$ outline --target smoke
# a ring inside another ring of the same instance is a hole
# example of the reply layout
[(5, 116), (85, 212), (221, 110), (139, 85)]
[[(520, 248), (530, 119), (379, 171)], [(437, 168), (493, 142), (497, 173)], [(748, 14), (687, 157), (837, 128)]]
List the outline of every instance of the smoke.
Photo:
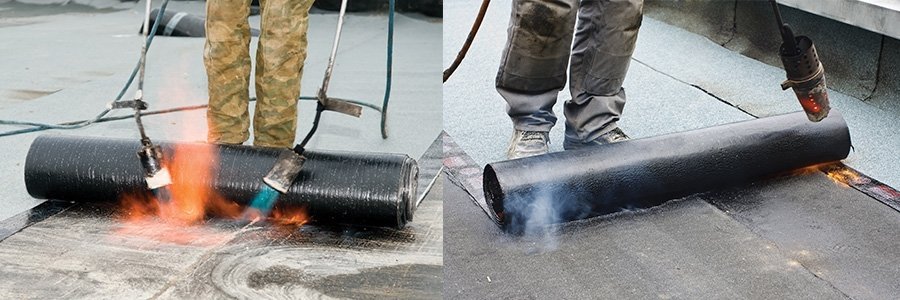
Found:
[(540, 252), (551, 252), (556, 250), (558, 246), (557, 232), (552, 225), (560, 222), (560, 209), (553, 199), (553, 195), (544, 188), (534, 195), (536, 196), (534, 200), (529, 206), (524, 226), (524, 238), (531, 241), (534, 247), (533, 251)]
[(591, 211), (589, 204), (579, 200), (580, 189), (576, 189), (560, 186), (536, 186), (526, 193), (509, 196), (504, 203), (504, 213), (508, 222), (506, 230), (511, 233), (520, 234), (523, 241), (530, 242), (532, 246), (528, 253), (541, 253), (554, 251), (559, 247), (558, 236), (560, 227), (555, 225), (571, 220), (580, 219), (589, 215)]
[[(502, 218), (505, 231), (533, 244), (536, 252), (554, 251), (559, 245), (559, 235), (568, 227), (564, 223), (596, 216), (613, 214), (625, 211), (638, 211), (661, 203), (638, 198), (630, 197), (631, 189), (627, 188), (635, 176), (654, 173), (651, 165), (632, 167), (614, 172), (616, 184), (609, 184), (614, 179), (585, 176), (571, 178), (567, 180), (545, 180), (547, 176), (552, 178), (555, 174), (529, 173), (517, 174), (522, 177), (509, 183), (503, 191), (493, 176), (491, 184), (485, 184), (486, 197), (496, 200), (502, 200), (502, 208), (495, 207), (498, 217)], [(651, 193), (673, 188), (658, 184), (654, 180), (643, 177), (645, 193)], [(490, 177), (494, 169), (487, 168), (485, 172)], [(529, 181), (528, 185), (516, 185)], [(500, 203), (490, 202), (492, 206)], [(527, 168), (521, 172), (530, 172)]]

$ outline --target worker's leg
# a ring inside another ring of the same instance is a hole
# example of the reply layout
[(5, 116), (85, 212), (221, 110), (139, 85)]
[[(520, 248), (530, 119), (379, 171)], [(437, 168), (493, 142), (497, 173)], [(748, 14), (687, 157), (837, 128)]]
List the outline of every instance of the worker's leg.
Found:
[(549, 131), (556, 121), (552, 108), (556, 101), (558, 92), (565, 86), (567, 65), (578, 4), (578, 0), (514, 0), (512, 14), (508, 32), (508, 39), (496, 80), (497, 89), (508, 105), (507, 113), (511, 117), (516, 130), (527, 131)]
[(591, 141), (617, 128), (617, 122), (623, 110), (626, 98), (622, 86), (635, 45), (642, 18), (643, 0), (583, 0), (580, 8), (577, 28), (573, 45), (570, 73), (570, 89), (573, 99), (565, 102), (566, 128), (566, 139)]
[(290, 147), (294, 143), (297, 120), (297, 103), (300, 92), (300, 82), (303, 65), (307, 52), (307, 40), (308, 16), (313, 0), (261, 0), (261, 31), (257, 53), (256, 78), (256, 88), (257, 100), (254, 121), (254, 145), (272, 147)]
[(248, 110), (249, 90), (249, 81), (251, 64), (249, 52), (250, 28), (248, 21), (250, 0), (207, 0), (206, 41), (204, 49), (204, 61), (208, 77), (209, 107), (207, 112), (208, 130), (208, 142), (215, 143), (240, 144), (248, 139), (249, 117)]

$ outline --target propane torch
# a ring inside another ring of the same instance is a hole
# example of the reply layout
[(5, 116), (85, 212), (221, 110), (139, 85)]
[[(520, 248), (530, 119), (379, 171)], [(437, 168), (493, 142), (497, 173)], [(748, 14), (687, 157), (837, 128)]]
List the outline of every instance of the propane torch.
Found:
[(356, 117), (360, 117), (362, 107), (344, 100), (328, 97), (327, 91), (333, 70), (339, 44), (348, 0), (342, 0), (333, 44), (322, 85), (317, 92), (317, 108), (312, 127), (300, 144), (296, 145), (292, 150), (284, 149), (277, 158), (273, 167), (263, 179), (265, 184), (281, 193), (286, 193), (300, 172), (306, 159), (305, 154), (305, 147), (316, 131), (323, 111), (329, 110)]
[(300, 144), (295, 145), (292, 149), (282, 149), (273, 166), (263, 178), (264, 185), (251, 201), (249, 206), (243, 214), (242, 219), (254, 222), (259, 219), (266, 217), (273, 207), (279, 195), (287, 193), (293, 183), (299, 175), (306, 160), (306, 146), (317, 130), (322, 113), (327, 110), (333, 111), (356, 117), (360, 117), (362, 107), (345, 100), (327, 97), (327, 90), (333, 69), (341, 33), (345, 13), (347, 5), (347, 0), (342, 0), (333, 47), (330, 56), (323, 82), (317, 94), (317, 107), (312, 127)]
[(815, 122), (820, 121), (829, 115), (830, 107), (827, 93), (824, 69), (819, 59), (814, 44), (808, 36), (795, 36), (789, 25), (782, 20), (778, 5), (775, 0), (769, 0), (774, 10), (783, 42), (780, 47), (779, 54), (788, 78), (780, 85), (783, 90), (792, 88), (809, 120)]
[(169, 196), (166, 187), (172, 183), (170, 174), (162, 163), (163, 157), (163, 153), (158, 145), (154, 145), (146, 133), (141, 118), (141, 111), (147, 109), (148, 105), (143, 99), (144, 80), (147, 51), (147, 42), (149, 29), (150, 11), (152, 0), (146, 1), (146, 7), (143, 30), (144, 43), (142, 48), (139, 66), (140, 70), (138, 82), (138, 87), (133, 100), (123, 101), (113, 101), (108, 106), (109, 109), (115, 109), (130, 108), (134, 110), (134, 117), (141, 139), (141, 148), (137, 154), (144, 172), (145, 182), (148, 188), (162, 201), (168, 201)]

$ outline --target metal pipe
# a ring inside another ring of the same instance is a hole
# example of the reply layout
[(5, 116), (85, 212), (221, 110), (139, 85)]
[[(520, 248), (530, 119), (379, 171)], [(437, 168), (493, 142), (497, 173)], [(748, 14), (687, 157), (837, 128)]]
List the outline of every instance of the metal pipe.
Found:
[[(294, 184), (279, 199), (279, 205), (305, 208), (315, 224), (345, 224), (401, 228), (412, 219), (415, 208), (418, 169), (415, 160), (406, 155), (398, 154), (364, 153), (310, 150), (305, 153), (308, 159)], [(141, 146), (138, 141), (95, 137), (79, 137), (55, 135), (43, 135), (33, 141), (25, 162), (25, 182), (28, 193), (36, 198), (84, 202), (115, 202), (123, 195), (131, 193), (146, 193), (140, 164), (133, 155)], [(180, 170), (191, 170), (191, 164), (208, 165), (203, 160), (212, 160), (212, 176), (175, 176), (173, 185), (202, 185), (212, 187), (218, 194), (241, 205), (247, 205), (264, 184), (261, 180), (283, 149), (242, 146), (224, 146), (196, 143), (158, 143), (166, 156), (173, 158), (167, 166), (175, 175)], [(206, 153), (211, 151), (214, 157), (198, 157), (187, 160), (177, 159), (177, 155), (190, 155), (194, 153)]]
[(666, 201), (709, 190), (742, 184), (765, 177), (821, 163), (836, 161), (846, 158), (852, 146), (848, 128), (840, 114), (835, 113), (818, 123), (810, 123), (803, 112), (793, 113), (654, 137), (627, 141), (573, 151), (556, 152), (545, 155), (488, 164), (484, 171), (484, 191), (487, 204), (493, 211), (502, 227), (510, 232), (521, 232), (529, 226), (566, 222), (619, 211), (623, 209), (650, 207)]
[(319, 91), (319, 96), (324, 98), (327, 94), (328, 87), (332, 75), (334, 64), (338, 49), (346, 10), (347, 0), (342, 0), (337, 23), (333, 45), (329, 58), (328, 63), (322, 85)]
[[(143, 93), (147, 53), (148, 47), (147, 39), (148, 39), (150, 27), (149, 27), (151, 7), (152, 0), (147, 0), (145, 11), (145, 15), (143, 20), (142, 35), (144, 39), (144, 43), (142, 43), (140, 62), (138, 85), (135, 97), (135, 101), (143, 101)], [(149, 138), (146, 134), (141, 118), (141, 108), (138, 106), (134, 106), (134, 118), (142, 141), (147, 141), (144, 143), (149, 143)]]
[(386, 77), (385, 90), (382, 105), (378, 110), (381, 115), (381, 120), (380, 125), (382, 138), (385, 139), (388, 137), (387, 130), (387, 110), (389, 102), (392, 86), (393, 51), (394, 28), (395, 16), (395, 8), (396, 10), (395, 0), (389, 0), (388, 28), (386, 58)]

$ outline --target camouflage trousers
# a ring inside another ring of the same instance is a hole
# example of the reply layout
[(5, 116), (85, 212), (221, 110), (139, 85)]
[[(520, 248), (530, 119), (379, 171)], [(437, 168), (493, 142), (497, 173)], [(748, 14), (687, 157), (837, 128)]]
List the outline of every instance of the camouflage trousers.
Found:
[[(306, 57), (308, 16), (313, 0), (261, 0), (261, 30), (256, 57), (255, 83), (257, 99), (253, 121), (254, 129), (254, 145), (270, 147), (290, 147), (295, 139), (297, 108), (303, 64)], [(240, 144), (249, 139), (249, 85), (251, 62), (249, 50), (251, 36), (248, 18), (251, 0), (207, 0), (206, 38), (204, 60), (208, 77), (209, 105), (207, 114), (209, 143)]]

